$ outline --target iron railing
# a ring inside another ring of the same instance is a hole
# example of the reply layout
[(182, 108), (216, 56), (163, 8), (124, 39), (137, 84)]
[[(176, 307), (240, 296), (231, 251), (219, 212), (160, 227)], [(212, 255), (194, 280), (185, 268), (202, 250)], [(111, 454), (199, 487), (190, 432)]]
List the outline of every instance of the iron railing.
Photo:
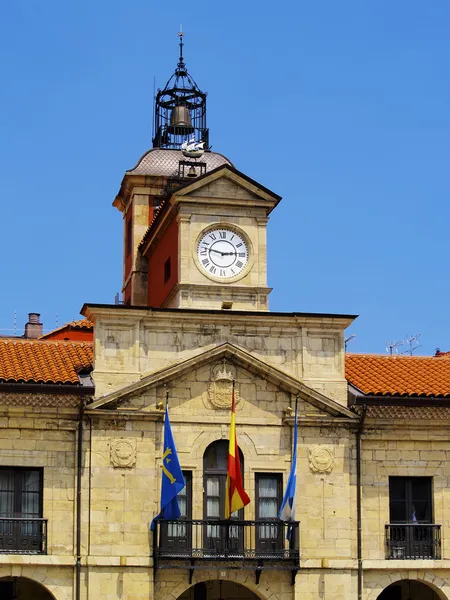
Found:
[(251, 521), (230, 519), (232, 520), (179, 520), (175, 521), (161, 520), (156, 521), (156, 527), (154, 531), (154, 557), (156, 563), (169, 560), (192, 560), (219, 561), (223, 560), (232, 561), (286, 561), (298, 566), (299, 560), (299, 522), (286, 523), (277, 519)]
[(386, 558), (399, 560), (406, 559), (441, 559), (441, 525), (413, 523), (414, 524), (387, 524), (385, 529), (386, 533)]
[(0, 553), (13, 554), (47, 554), (47, 519), (39, 518), (17, 518), (0, 518)]

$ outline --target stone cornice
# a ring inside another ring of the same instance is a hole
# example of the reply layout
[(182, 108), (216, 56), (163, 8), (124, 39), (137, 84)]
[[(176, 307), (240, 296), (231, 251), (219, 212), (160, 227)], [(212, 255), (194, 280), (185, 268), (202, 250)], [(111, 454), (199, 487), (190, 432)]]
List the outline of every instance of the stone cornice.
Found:
[(235, 325), (241, 324), (246, 327), (250, 326), (259, 327), (270, 327), (279, 325), (284, 328), (288, 326), (297, 327), (323, 328), (341, 330), (349, 326), (357, 317), (357, 315), (350, 315), (294, 312), (285, 313), (266, 311), (262, 319), (260, 311), (247, 311), (165, 308), (159, 308), (118, 305), (95, 304), (85, 303), (81, 310), (81, 314), (93, 322), (104, 319), (110, 321), (116, 321), (122, 323), (134, 323), (139, 320), (150, 322), (154, 320), (158, 320), (158, 327), (160, 322), (166, 320), (172, 324), (176, 321), (184, 323), (204, 324), (209, 322), (215, 325), (227, 323)]
[(116, 404), (129, 396), (142, 393), (145, 389), (161, 385), (190, 371), (205, 363), (226, 358), (233, 363), (259, 375), (283, 389), (293, 394), (298, 394), (300, 398), (335, 417), (347, 418), (351, 421), (359, 419), (356, 415), (348, 409), (306, 385), (300, 380), (284, 371), (259, 359), (241, 348), (227, 342), (192, 357), (184, 361), (176, 363), (155, 373), (150, 374), (139, 381), (98, 399), (89, 405), (89, 409), (99, 409)]

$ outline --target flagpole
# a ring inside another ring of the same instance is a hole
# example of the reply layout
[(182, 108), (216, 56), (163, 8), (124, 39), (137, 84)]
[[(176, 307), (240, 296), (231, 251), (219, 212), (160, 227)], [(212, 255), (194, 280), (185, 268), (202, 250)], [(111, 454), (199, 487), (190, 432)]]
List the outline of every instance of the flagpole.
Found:
[(296, 484), (297, 441), (297, 423), (298, 401), (298, 395), (297, 393), (295, 404), (294, 425), (291, 437), (291, 466), (281, 506), (277, 517), (286, 523), (286, 537), (292, 545), (293, 520), (295, 519), (295, 506)]
[(240, 462), (239, 449), (237, 441), (235, 414), (235, 381), (232, 379), (232, 394), (231, 417), (229, 436), (229, 442), (227, 468), (226, 491), (225, 518), (229, 519), (233, 513), (245, 507), (251, 501), (244, 488)]
[(166, 406), (164, 424), (162, 462), (161, 491), (160, 512), (152, 521), (150, 528), (156, 530), (158, 519), (173, 520), (177, 520), (181, 514), (177, 498), (178, 493), (184, 488), (186, 484), (179, 461), (168, 413), (168, 403), (169, 393), (166, 388)]
[[(297, 420), (297, 416), (298, 404), (299, 396), (297, 393), (295, 403), (294, 422), (294, 427), (295, 429), (295, 421)], [(294, 456), (294, 429), (292, 431), (292, 437), (291, 444), (292, 448), (291, 453), (291, 464)]]
[[(298, 404), (299, 396), (297, 392), (295, 403), (294, 422), (294, 426), (292, 436), (293, 436), (292, 443), (291, 469), (293, 465), (294, 456), (297, 450), (296, 444), (293, 443), (297, 441), (296, 438), (296, 429), (298, 425), (297, 421), (298, 419)], [(292, 536), (293, 530), (293, 526), (291, 522), (287, 528), (287, 537), (290, 547), (295, 541)]]

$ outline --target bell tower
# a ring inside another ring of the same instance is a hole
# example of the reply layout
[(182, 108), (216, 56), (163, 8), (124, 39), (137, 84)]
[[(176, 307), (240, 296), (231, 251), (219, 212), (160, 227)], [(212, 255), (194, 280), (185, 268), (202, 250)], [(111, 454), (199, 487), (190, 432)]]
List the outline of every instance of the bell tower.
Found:
[(119, 191), (113, 203), (123, 214), (124, 224), (123, 300), (126, 304), (151, 307), (267, 311), (270, 290), (267, 286), (266, 231), (269, 214), (281, 199), (276, 194), (237, 170), (228, 158), (209, 149), (209, 132), (206, 122), (206, 93), (201, 90), (188, 72), (183, 58), (183, 33), (179, 32), (179, 56), (176, 69), (162, 90), (158, 89), (155, 99), (153, 147), (142, 156), (134, 167), (126, 172)]
[(183, 38), (184, 34), (181, 30), (178, 34), (179, 38), (179, 60), (175, 71), (162, 90), (158, 89), (155, 101), (155, 112), (153, 148), (165, 148), (180, 149), (187, 136), (194, 137), (196, 142), (203, 142), (205, 149), (209, 149), (209, 131), (206, 126), (206, 93), (201, 90), (188, 72), (183, 58)]

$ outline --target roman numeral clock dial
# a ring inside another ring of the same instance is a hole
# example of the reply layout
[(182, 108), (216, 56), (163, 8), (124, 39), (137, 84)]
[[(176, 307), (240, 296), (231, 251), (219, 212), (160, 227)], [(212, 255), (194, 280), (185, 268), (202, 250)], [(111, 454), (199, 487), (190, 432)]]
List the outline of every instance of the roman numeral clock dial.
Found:
[(230, 229), (222, 228), (217, 228), (202, 234), (198, 242), (197, 253), (198, 262), (201, 268), (208, 276), (220, 279), (228, 279), (233, 278), (241, 274), (247, 265), (248, 261), (248, 247), (247, 243), (243, 237)]

